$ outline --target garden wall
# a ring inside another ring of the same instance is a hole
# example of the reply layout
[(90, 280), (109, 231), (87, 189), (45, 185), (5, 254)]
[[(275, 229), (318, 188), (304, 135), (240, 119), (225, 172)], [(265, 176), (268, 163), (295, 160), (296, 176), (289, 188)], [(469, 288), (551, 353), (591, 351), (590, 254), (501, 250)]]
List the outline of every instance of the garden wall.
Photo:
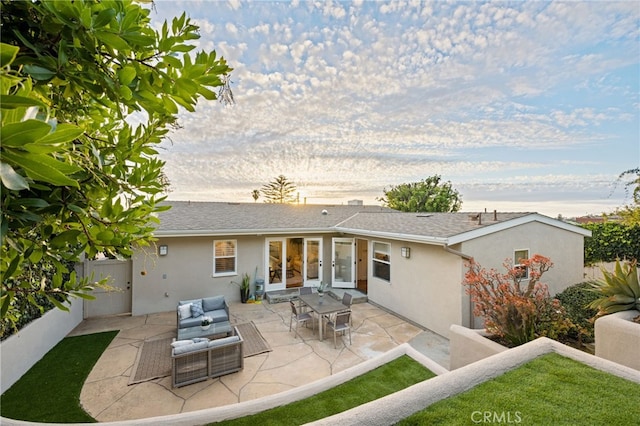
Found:
[(58, 309), (52, 309), (17, 332), (0, 343), (0, 368), (2, 372), (0, 380), (0, 390), (2, 394), (8, 389), (38, 361), (83, 320), (83, 299), (72, 299), (69, 313)]
[(482, 330), (475, 330), (453, 324), (450, 328), (449, 339), (450, 337), (450, 369), (451, 371), (507, 350), (507, 348), (485, 337), (486, 333)]
[(611, 314), (598, 318), (595, 323), (595, 355), (640, 371), (640, 325), (631, 321), (634, 317), (640, 315), (640, 312), (635, 310), (629, 310)]

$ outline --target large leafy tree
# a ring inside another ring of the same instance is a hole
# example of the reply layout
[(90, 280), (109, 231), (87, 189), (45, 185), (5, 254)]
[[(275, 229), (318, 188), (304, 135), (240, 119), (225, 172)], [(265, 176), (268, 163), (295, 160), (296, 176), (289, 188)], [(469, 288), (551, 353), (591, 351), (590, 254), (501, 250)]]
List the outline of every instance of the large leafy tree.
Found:
[(89, 280), (78, 278), (68, 265), (85, 255), (91, 258), (101, 252), (113, 257), (130, 257), (134, 245), (146, 246), (152, 242), (154, 215), (164, 208), (157, 204), (163, 200), (167, 181), (163, 174), (163, 162), (157, 158), (156, 146), (177, 122), (179, 107), (193, 112), (198, 98), (216, 99), (215, 87), (221, 87), (231, 69), (215, 52), (190, 53), (194, 48), (188, 41), (198, 39), (198, 29), (184, 14), (154, 30), (150, 23), (150, 10), (131, 0), (105, 1), (4, 1), (0, 3), (1, 34), (0, 59), (1, 132), (0, 173), (2, 180), (2, 206), (0, 268), (2, 291), (0, 298), (3, 326), (15, 324), (22, 314), (17, 299), (27, 299), (32, 305), (39, 306), (43, 296), (60, 308), (66, 309), (65, 301), (74, 296), (84, 297), (91, 288)]
[(384, 189), (384, 197), (378, 199), (385, 205), (393, 209), (405, 212), (456, 212), (460, 210), (462, 203), (461, 197), (457, 190), (453, 189), (451, 182), (442, 182), (440, 175), (435, 175), (418, 182), (401, 184), (396, 186), (391, 186), (390, 190)]
[(280, 175), (268, 184), (263, 185), (260, 191), (264, 197), (266, 203), (293, 203), (297, 199), (295, 195), (297, 189), (294, 183), (290, 182), (284, 175)]

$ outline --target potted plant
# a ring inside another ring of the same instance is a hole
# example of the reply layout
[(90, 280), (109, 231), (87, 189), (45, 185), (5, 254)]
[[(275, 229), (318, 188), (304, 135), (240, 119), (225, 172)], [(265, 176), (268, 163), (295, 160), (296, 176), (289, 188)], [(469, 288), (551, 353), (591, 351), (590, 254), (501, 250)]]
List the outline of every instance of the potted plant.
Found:
[(316, 289), (320, 297), (322, 297), (324, 293), (324, 291), (326, 287), (326, 283), (322, 282), (321, 282)]
[(250, 277), (247, 272), (242, 275), (242, 279), (240, 283), (234, 282), (232, 282), (240, 287), (241, 303), (245, 303), (247, 302), (249, 298), (250, 288)]
[(209, 329), (212, 322), (212, 318), (206, 316), (202, 318), (201, 324), (201, 328), (202, 330), (206, 330)]

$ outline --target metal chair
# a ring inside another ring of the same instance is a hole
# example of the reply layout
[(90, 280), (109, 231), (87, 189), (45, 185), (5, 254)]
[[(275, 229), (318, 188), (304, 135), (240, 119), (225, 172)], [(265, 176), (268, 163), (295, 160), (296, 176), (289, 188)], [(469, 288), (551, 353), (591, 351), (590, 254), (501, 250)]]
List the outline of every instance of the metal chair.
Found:
[(327, 329), (333, 330), (334, 340), (334, 348), (338, 349), (337, 348), (337, 334), (340, 332), (344, 333), (344, 332), (348, 331), (349, 335), (349, 343), (351, 346), (351, 328), (349, 324), (350, 323), (351, 311), (343, 311), (336, 314), (334, 321), (327, 321)]
[(296, 336), (299, 335), (297, 329), (300, 322), (306, 324), (309, 320), (312, 324), (313, 329), (315, 332), (315, 325), (312, 314), (309, 312), (299, 313), (293, 301), (290, 301), (291, 310), (290, 327), (290, 332), (292, 328), (292, 324), (295, 319), (296, 325), (295, 332)]
[[(299, 295), (303, 295), (312, 294), (312, 288), (310, 287), (300, 287), (299, 290)], [(301, 299), (297, 299), (299, 300), (299, 309), (301, 313), (306, 311), (308, 307), (308, 305), (304, 303)]]
[[(349, 293), (346, 292), (343, 294), (342, 303), (348, 309), (346, 310), (351, 310), (352, 300), (352, 295)], [(351, 327), (353, 325), (352, 321), (352, 317), (350, 317), (350, 323)]]

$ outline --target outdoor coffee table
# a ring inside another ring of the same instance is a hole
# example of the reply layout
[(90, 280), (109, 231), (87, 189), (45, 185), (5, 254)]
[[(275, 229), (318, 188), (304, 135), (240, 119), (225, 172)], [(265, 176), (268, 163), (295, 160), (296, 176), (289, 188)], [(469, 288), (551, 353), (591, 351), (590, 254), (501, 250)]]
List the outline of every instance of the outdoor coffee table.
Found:
[(204, 337), (222, 334), (229, 335), (232, 333), (232, 329), (231, 325), (229, 321), (222, 321), (224, 322), (214, 323), (210, 324), (209, 328), (203, 330), (201, 326), (188, 327), (186, 328), (179, 328), (177, 334), (177, 340), (186, 340), (200, 337)]
[(319, 316), (319, 337), (322, 342), (323, 339), (323, 323), (322, 319), (323, 315), (327, 315), (348, 309), (345, 305), (329, 296), (321, 296), (316, 293), (301, 295), (298, 297), (312, 310)]

